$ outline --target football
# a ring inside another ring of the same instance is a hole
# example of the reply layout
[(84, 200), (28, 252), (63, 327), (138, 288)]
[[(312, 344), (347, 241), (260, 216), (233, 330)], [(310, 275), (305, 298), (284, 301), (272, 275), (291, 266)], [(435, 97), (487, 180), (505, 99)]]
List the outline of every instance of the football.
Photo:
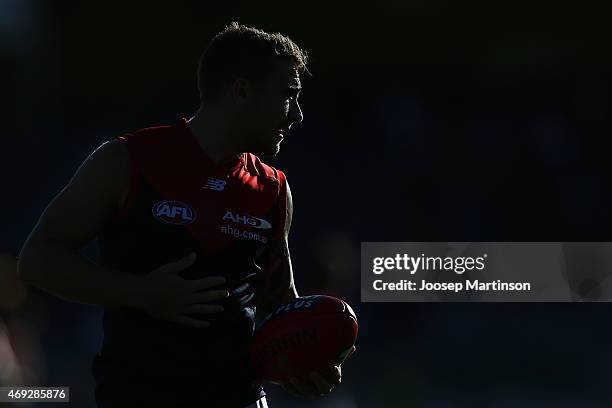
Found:
[(351, 354), (357, 338), (358, 326), (356, 315), (350, 306), (341, 299), (325, 295), (311, 295), (297, 298), (278, 308), (266, 317), (254, 336), (251, 351), (251, 355), (256, 377), (259, 382), (282, 383), (292, 377), (304, 377), (313, 371), (326, 372), (334, 365), (339, 365)]

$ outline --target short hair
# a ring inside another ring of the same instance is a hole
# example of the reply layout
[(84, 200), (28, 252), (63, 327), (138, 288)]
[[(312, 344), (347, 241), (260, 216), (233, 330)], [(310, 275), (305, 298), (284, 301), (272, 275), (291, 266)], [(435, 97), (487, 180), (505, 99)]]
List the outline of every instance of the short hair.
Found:
[(288, 59), (294, 62), (299, 74), (308, 72), (306, 65), (308, 57), (306, 52), (299, 47), (288, 37), (279, 33), (271, 34), (259, 29), (240, 24), (236, 22), (232, 22), (211, 39), (200, 58), (198, 70), (198, 86), (201, 101), (212, 100), (220, 96), (221, 92), (235, 79), (242, 76), (249, 79), (261, 79), (274, 68), (274, 65), (278, 59)]

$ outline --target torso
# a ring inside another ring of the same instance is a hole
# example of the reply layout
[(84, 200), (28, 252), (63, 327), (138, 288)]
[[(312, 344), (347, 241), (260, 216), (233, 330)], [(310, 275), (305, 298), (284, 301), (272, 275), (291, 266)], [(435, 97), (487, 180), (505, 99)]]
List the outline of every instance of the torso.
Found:
[[(205, 365), (213, 372), (221, 372), (231, 365), (233, 375), (240, 370), (247, 372), (248, 348), (254, 325), (255, 283), (259, 275), (253, 263), (269, 241), (282, 234), (285, 220), (285, 178), (281, 172), (260, 162), (256, 156), (248, 154), (225, 166), (215, 166), (201, 149), (184, 122), (175, 126), (150, 128), (118, 138), (129, 148), (131, 168), (130, 187), (121, 195), (120, 208), (113, 221), (99, 237), (102, 264), (125, 273), (146, 274), (164, 264), (175, 261), (194, 251), (199, 255), (195, 265), (181, 274), (187, 279), (221, 275), (226, 276), (231, 296), (224, 305), (226, 310), (214, 319), (210, 330), (199, 330), (153, 319), (136, 311), (123, 309), (106, 309), (105, 314), (105, 336), (102, 353), (107, 359), (107, 375), (112, 375), (114, 355), (142, 359), (141, 370), (150, 370), (159, 367), (184, 369), (187, 375)], [(247, 378), (238, 376), (236, 381), (242, 381), (242, 387), (253, 392)], [(154, 367), (146, 365), (152, 354), (157, 357)]]

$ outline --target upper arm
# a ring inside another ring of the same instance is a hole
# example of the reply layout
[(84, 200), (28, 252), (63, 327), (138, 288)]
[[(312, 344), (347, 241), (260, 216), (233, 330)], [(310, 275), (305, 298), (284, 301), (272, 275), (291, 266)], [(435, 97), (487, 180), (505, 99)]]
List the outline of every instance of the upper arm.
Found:
[(288, 182), (286, 182), (286, 210), (284, 230), (283, 236), (284, 240), (288, 242), (288, 238), (291, 226), (293, 213), (293, 203), (291, 191)]
[(41, 242), (53, 242), (74, 250), (78, 249), (94, 238), (97, 234), (111, 219), (129, 188), (129, 154), (126, 146), (121, 141), (112, 141), (104, 143), (85, 160), (68, 183), (46, 208), (27, 240), (22, 253), (27, 252), (28, 246)]
[(293, 210), (293, 204), (291, 192), (288, 184), (286, 184), (286, 194), (285, 219), (284, 230), (282, 236), (269, 242), (265, 251), (262, 257), (262, 268), (263, 278), (260, 285), (258, 297), (260, 305), (267, 313), (277, 306), (297, 297), (298, 297), (294, 282), (291, 260), (288, 243), (288, 239), (292, 220)]

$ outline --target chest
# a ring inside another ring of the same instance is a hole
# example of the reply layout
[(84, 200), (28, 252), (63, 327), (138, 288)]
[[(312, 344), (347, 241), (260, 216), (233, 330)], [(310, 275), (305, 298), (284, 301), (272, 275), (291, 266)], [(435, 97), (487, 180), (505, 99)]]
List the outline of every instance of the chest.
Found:
[(172, 245), (177, 234), (188, 235), (201, 251), (208, 253), (219, 251), (237, 242), (259, 245), (266, 244), (279, 226), (281, 210), (279, 201), (278, 185), (268, 179), (252, 175), (244, 171), (238, 171), (233, 174), (222, 176), (206, 174), (200, 177), (188, 177), (172, 182), (168, 180), (152, 180), (146, 177), (141, 179), (136, 202), (132, 214), (147, 233), (148, 239)]

